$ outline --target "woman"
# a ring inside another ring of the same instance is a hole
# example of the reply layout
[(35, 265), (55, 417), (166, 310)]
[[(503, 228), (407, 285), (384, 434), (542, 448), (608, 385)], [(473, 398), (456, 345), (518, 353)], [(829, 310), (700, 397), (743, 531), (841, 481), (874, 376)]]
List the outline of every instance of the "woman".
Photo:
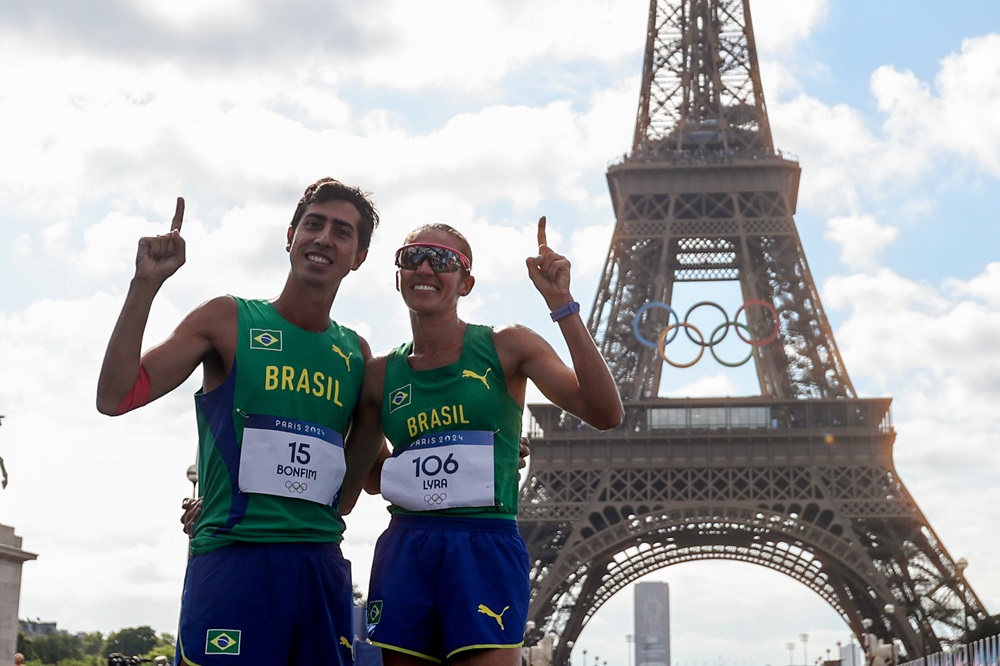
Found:
[[(463, 235), (446, 224), (423, 225), (410, 233), (396, 254), (397, 286), (409, 310), (413, 340), (368, 362), (353, 435), (381, 429), (393, 446), (391, 458), (384, 447), (365, 485), (370, 492), (380, 492), (390, 502), (391, 522), (376, 546), (367, 613), (370, 643), (381, 647), (384, 666), (414, 666), (443, 661), (485, 665), (519, 666), (529, 598), (528, 557), (516, 526), (519, 440), (527, 381), (531, 380), (551, 402), (601, 430), (619, 425), (624, 412), (615, 382), (579, 314), (579, 306), (570, 294), (570, 262), (546, 246), (544, 216), (538, 223), (539, 254), (527, 260), (528, 273), (561, 330), (576, 368), (567, 366), (543, 337), (523, 326), (490, 327), (465, 323), (457, 315), (457, 301), (473, 290), (472, 251)], [(355, 456), (367, 451), (368, 460), (348, 461), (348, 468), (366, 469), (379, 445), (354, 447)], [(361, 489), (349, 478), (344, 486), (344, 507), (347, 511)]]

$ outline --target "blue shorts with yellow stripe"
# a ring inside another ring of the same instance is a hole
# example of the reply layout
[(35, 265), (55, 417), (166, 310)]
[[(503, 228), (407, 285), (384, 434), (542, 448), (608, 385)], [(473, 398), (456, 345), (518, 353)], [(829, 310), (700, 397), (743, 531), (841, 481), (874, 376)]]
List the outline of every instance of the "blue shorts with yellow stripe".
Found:
[(387, 530), (380, 536), (375, 550), (367, 607), (368, 636), (372, 644), (441, 663), (462, 651), (495, 648), (519, 648), (523, 643), (529, 598), (529, 577), (528, 554), (515, 520), (401, 515), (394, 515)]
[(350, 564), (342, 555), (339, 545), (328, 543), (255, 544), (238, 543), (189, 558), (183, 591), (176, 663), (186, 662), (198, 666), (245, 664), (268, 664), (349, 666), (353, 663), (352, 650), (353, 629), (352, 616), (353, 599)]

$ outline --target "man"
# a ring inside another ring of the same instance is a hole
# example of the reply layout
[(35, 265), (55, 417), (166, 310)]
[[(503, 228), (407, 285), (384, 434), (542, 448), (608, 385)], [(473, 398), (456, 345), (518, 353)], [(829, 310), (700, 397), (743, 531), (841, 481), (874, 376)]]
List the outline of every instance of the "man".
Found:
[(177, 388), (200, 365), (203, 383), (195, 398), (199, 429), (199, 471), (203, 505), (194, 527), (181, 609), (177, 663), (232, 664), (236, 654), (249, 664), (350, 663), (352, 589), (349, 565), (339, 551), (345, 525), (338, 514), (338, 499), (346, 468), (344, 442), (371, 349), (355, 332), (330, 320), (330, 310), (344, 277), (363, 263), (379, 215), (366, 193), (326, 177), (308, 187), (299, 202), (286, 235), (291, 267), (280, 295), (269, 301), (220, 296), (193, 309), (164, 341), (140, 355), (145, 327), (154, 297), (165, 281), (185, 262), (185, 244), (180, 234), (185, 202), (179, 198), (169, 234), (140, 239), (135, 270), (124, 305), (110, 339), (98, 383), (97, 406), (102, 413), (115, 416), (139, 407)]

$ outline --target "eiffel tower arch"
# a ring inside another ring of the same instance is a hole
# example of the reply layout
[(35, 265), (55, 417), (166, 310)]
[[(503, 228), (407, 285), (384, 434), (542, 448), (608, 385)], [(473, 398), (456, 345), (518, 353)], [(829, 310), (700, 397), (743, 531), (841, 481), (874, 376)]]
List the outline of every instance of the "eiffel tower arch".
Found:
[[(619, 429), (598, 433), (551, 405), (531, 404), (532, 463), (521, 494), (519, 524), (530, 554), (532, 570), (529, 641), (552, 631), (560, 637), (554, 662), (568, 663), (569, 651), (590, 618), (616, 593), (646, 574), (684, 561), (725, 559), (765, 566), (801, 582), (835, 609), (858, 638), (866, 633), (901, 642), (908, 658), (945, 648), (988, 618), (983, 604), (963, 577), (964, 561), (952, 559), (894, 469), (890, 398), (858, 397), (835, 343), (794, 222), (800, 173), (799, 163), (774, 149), (760, 78), (748, 0), (651, 0), (639, 105), (632, 150), (607, 172), (616, 224), (588, 326), (609, 364), (625, 401), (626, 417)], [(754, 364), (760, 393), (754, 396), (682, 399), (656, 397), (665, 366), (680, 372), (693, 363), (670, 358), (674, 340), (692, 340), (704, 358), (716, 355), (715, 344), (728, 334), (740, 338)], [(743, 301), (732, 316), (712, 302), (674, 303), (675, 287), (683, 283), (735, 282)], [(696, 310), (723, 312), (721, 325), (701, 331), (691, 321)]]

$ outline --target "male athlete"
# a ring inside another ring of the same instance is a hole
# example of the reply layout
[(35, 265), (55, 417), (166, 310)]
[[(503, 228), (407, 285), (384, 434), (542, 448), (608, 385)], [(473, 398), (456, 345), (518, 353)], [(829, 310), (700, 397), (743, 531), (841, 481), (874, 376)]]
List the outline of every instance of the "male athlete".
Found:
[(199, 435), (199, 477), (204, 502), (194, 527), (182, 601), (176, 664), (240, 664), (351, 664), (352, 598), (350, 566), (339, 551), (345, 524), (338, 514), (339, 493), (352, 452), (343, 445), (371, 349), (362, 337), (330, 319), (330, 311), (344, 277), (363, 263), (379, 215), (366, 193), (326, 177), (309, 186), (299, 201), (286, 235), (291, 267), (280, 295), (268, 301), (219, 296), (193, 309), (164, 341), (140, 355), (145, 327), (156, 292), (185, 261), (185, 243), (180, 234), (185, 202), (179, 198), (169, 234), (140, 239), (134, 276), (109, 343), (98, 383), (97, 406), (101, 412), (115, 417), (158, 398), (179, 386), (200, 365), (203, 384), (195, 396)]

